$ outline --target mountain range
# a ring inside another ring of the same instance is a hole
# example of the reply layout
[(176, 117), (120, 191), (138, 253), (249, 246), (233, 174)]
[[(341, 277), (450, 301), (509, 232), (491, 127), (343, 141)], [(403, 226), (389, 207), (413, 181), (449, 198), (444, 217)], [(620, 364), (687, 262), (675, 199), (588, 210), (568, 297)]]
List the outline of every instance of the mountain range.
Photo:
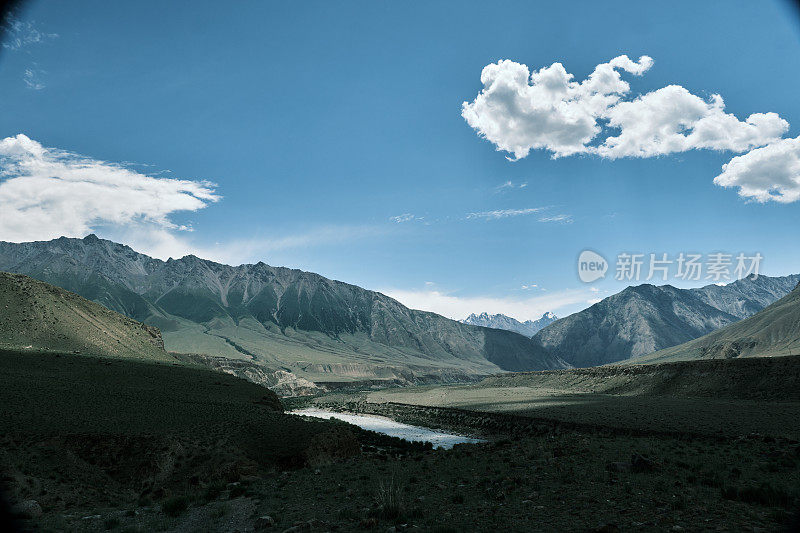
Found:
[(633, 359), (631, 363), (663, 362), (700, 359), (725, 359), (755, 356), (780, 356), (800, 354), (800, 284), (789, 294), (750, 317), (683, 344)]
[(545, 312), (542, 317), (536, 320), (528, 320), (521, 322), (515, 319), (502, 314), (489, 314), (484, 312), (479, 314), (471, 314), (460, 322), (473, 325), (513, 331), (529, 337), (531, 337), (539, 331), (557, 320), (557, 316), (550, 312)]
[(535, 335), (533, 339), (553, 354), (576, 367), (588, 367), (621, 361), (651, 353), (695, 339), (752, 315), (789, 293), (800, 281), (800, 274), (780, 277), (759, 276), (747, 278), (724, 285), (709, 285), (701, 288), (681, 289), (669, 285), (657, 286), (646, 284), (629, 287), (579, 312), (561, 319), (544, 328)]
[(0, 270), (24, 274), (78, 294), (122, 314), (160, 329), (167, 351), (248, 362), (251, 373), (254, 365), (284, 382), (286, 375), (335, 387), (343, 383), (373, 381), (401, 383), (462, 381), (497, 372), (563, 368), (569, 366), (532, 340), (514, 332), (463, 324), (429, 312), (413, 310), (382, 294), (300, 270), (257, 264), (229, 266), (191, 256), (163, 261), (134, 251), (130, 247), (90, 235), (82, 239), (67, 238), (27, 243), (0, 242)]

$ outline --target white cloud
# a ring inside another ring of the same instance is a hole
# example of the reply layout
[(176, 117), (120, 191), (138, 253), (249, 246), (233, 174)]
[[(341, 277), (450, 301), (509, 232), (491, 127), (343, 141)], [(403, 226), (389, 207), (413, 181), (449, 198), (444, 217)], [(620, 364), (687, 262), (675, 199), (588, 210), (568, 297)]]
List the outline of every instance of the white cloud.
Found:
[(722, 173), (714, 179), (714, 183), (723, 187), (739, 187), (738, 194), (742, 197), (760, 202), (775, 201), (782, 203), (788, 203), (800, 200), (800, 137), (780, 140), (764, 147), (755, 149), (743, 155), (735, 157), (722, 167)]
[(527, 298), (501, 298), (486, 296), (461, 297), (434, 290), (410, 290), (387, 289), (379, 291), (411, 308), (434, 312), (455, 320), (462, 319), (472, 313), (486, 312), (493, 314), (501, 313), (521, 321), (538, 318), (548, 311), (555, 312), (566, 307), (584, 307), (590, 294), (586, 289), (570, 289)]
[(531, 150), (542, 149), (557, 157), (583, 153), (597, 154), (607, 158), (630, 157), (648, 157), (696, 149), (743, 151), (778, 140), (788, 129), (788, 123), (774, 113), (754, 113), (742, 121), (725, 111), (722, 97), (714, 93), (707, 102), (679, 85), (671, 85), (645, 94), (635, 99), (624, 100), (630, 91), (630, 85), (622, 79), (621, 71), (640, 76), (654, 64), (651, 58), (643, 56), (636, 62), (623, 55), (597, 66), (587, 79), (577, 83), (560, 62), (531, 73), (526, 65), (507, 60), (485, 66), (481, 75), (483, 88), (473, 101), (462, 103), (462, 115), (469, 125), (500, 150), (511, 153), (515, 159), (526, 157)]
[(546, 207), (538, 207), (534, 208), (508, 209), (469, 213), (466, 218), (469, 219), (477, 219), (494, 220), (511, 217), (530, 215), (541, 211), (547, 209)]
[(627, 157), (649, 157), (697, 149), (723, 150), (740, 152), (763, 145), (780, 138), (788, 129), (789, 124), (774, 113), (753, 113), (744, 121), (740, 121), (733, 115), (724, 112), (724, 101), (720, 95), (713, 95), (708, 102), (692, 94), (681, 86), (671, 85), (643, 95), (633, 101), (621, 102), (608, 109), (604, 116), (609, 120), (610, 127), (619, 129), (619, 135), (608, 137), (596, 150), (599, 155), (610, 158)]
[(622, 55), (608, 62), (598, 65), (590, 76), (579, 84), (560, 62), (531, 73), (526, 65), (507, 60), (485, 66), (481, 74), (483, 88), (473, 101), (462, 103), (462, 115), (468, 124), (500, 150), (512, 153), (515, 159), (525, 158), (532, 149), (547, 149), (557, 157), (586, 152), (587, 146), (602, 130), (596, 121), (631, 88), (621, 77), (620, 70), (639, 76), (651, 67), (652, 59), (643, 55), (637, 63)]
[(34, 21), (22, 21), (13, 16), (9, 16), (3, 28), (5, 34), (2, 46), (3, 48), (16, 51), (30, 45), (43, 43), (59, 37), (57, 33), (48, 33), (40, 31)]
[(0, 240), (15, 241), (43, 240), (64, 236), (82, 237), (96, 228), (106, 226), (129, 227), (141, 226), (156, 229), (179, 230), (188, 228), (176, 226), (170, 219), (170, 214), (182, 211), (195, 211), (219, 199), (213, 184), (203, 181), (157, 178), (136, 172), (120, 165), (92, 159), (69, 152), (45, 147), (23, 134), (0, 140)]

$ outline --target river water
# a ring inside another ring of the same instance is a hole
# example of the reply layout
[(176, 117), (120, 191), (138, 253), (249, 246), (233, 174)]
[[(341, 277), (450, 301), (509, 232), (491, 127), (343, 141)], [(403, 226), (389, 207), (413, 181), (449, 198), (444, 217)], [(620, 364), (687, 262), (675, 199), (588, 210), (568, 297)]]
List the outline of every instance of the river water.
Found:
[(335, 418), (374, 432), (404, 439), (409, 441), (430, 442), (434, 448), (440, 448), (447, 449), (452, 448), (455, 444), (466, 443), (476, 443), (483, 442), (483, 440), (439, 431), (423, 427), (404, 424), (381, 416), (356, 414), (343, 412), (337, 412), (311, 408), (290, 411), (294, 414), (326, 419)]

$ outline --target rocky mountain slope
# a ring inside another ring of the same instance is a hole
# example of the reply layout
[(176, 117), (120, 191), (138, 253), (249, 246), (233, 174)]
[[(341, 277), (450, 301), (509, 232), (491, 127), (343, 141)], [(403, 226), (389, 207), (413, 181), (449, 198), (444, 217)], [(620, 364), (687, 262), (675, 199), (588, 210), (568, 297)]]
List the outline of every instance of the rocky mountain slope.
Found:
[(427, 381), (460, 381), (504, 370), (528, 370), (562, 368), (568, 365), (525, 336), (511, 332), (462, 324), (431, 313), (412, 310), (382, 294), (299, 270), (271, 266), (261, 263), (233, 267), (191, 256), (163, 261), (140, 254), (128, 247), (92, 235), (82, 239), (61, 238), (52, 241), (15, 244), (0, 241), (0, 270), (23, 273), (69, 290), (121, 313), (161, 329), (167, 350), (252, 361), (274, 371), (281, 370), (311, 381), (358, 381), (388, 379), (404, 382)]
[(754, 279), (752, 277), (736, 281), (723, 286), (719, 286), (714, 284), (699, 288), (688, 290), (710, 305), (741, 319), (746, 318), (756, 313), (785, 296), (800, 282), (800, 274), (779, 277), (759, 276)]
[(748, 316), (785, 295), (800, 281), (800, 274), (782, 277), (760, 276), (756, 279), (743, 279), (725, 286), (712, 285), (695, 289), (678, 289), (669, 285), (657, 286), (646, 284), (628, 288), (582, 311), (559, 320), (537, 333), (534, 339), (555, 355), (578, 367), (595, 366), (625, 360), (686, 342), (695, 339)]
[(557, 320), (557, 318), (553, 313), (549, 312), (544, 313), (542, 317), (536, 320), (528, 320), (521, 322), (515, 319), (502, 314), (497, 314), (491, 315), (485, 312), (478, 314), (471, 314), (460, 322), (473, 325), (513, 331), (529, 337), (531, 337), (539, 331)]
[(164, 351), (161, 335), (157, 328), (143, 324), (69, 292), (23, 275), (0, 272), (0, 348), (37, 351), (78, 352), (82, 354), (162, 361), (176, 362), (175, 358)]
[(630, 363), (641, 363), (703, 359), (725, 359), (743, 357), (760, 357), (794, 355), (800, 354), (800, 284), (794, 290), (784, 297), (752, 316), (692, 341), (631, 360)]

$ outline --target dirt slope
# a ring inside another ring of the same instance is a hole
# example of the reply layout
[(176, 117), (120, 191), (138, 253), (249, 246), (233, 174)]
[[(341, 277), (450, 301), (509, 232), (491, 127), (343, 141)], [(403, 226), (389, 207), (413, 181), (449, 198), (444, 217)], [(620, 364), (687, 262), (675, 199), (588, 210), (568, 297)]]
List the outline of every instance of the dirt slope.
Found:
[(156, 328), (145, 325), (67, 291), (23, 275), (0, 272), (0, 347), (8, 349), (22, 349), (67, 352), (136, 359), (168, 361), (174, 362), (175, 358), (164, 351), (160, 331)]

